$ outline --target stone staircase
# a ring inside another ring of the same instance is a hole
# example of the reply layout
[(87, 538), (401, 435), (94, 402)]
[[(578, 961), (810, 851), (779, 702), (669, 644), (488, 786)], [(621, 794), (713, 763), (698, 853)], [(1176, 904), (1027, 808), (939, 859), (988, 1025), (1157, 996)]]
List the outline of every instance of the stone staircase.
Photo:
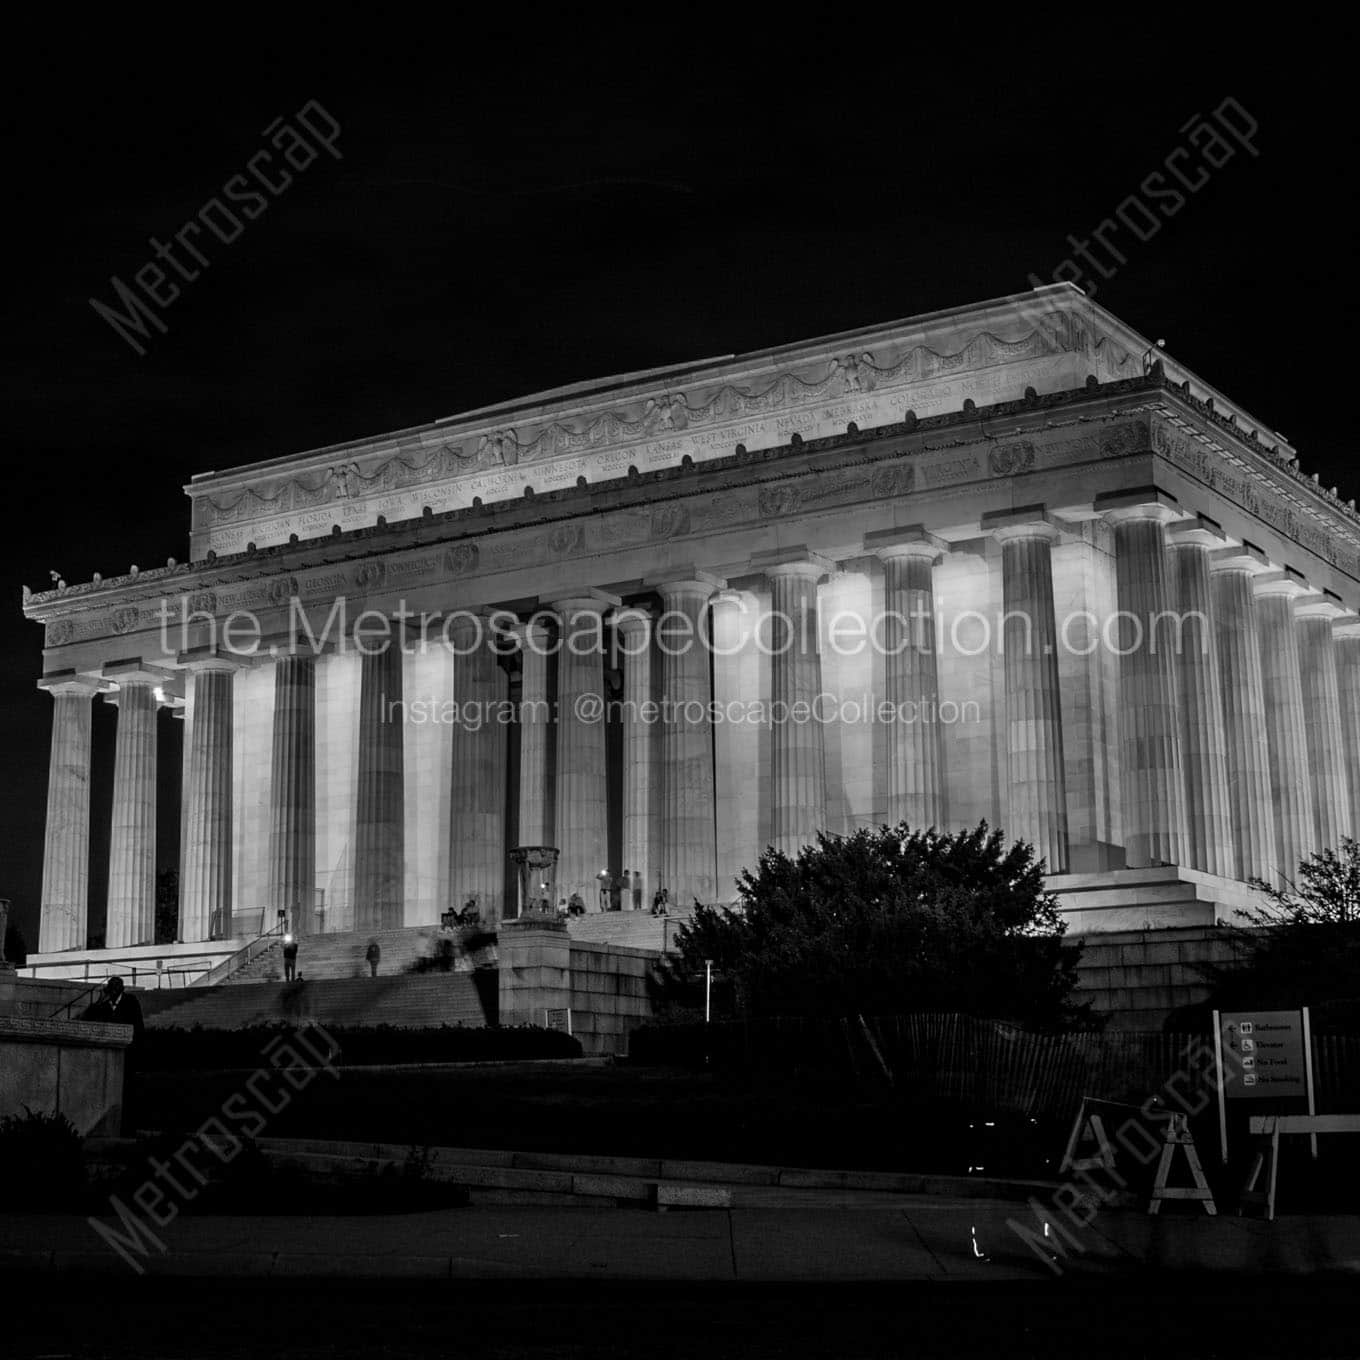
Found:
[(482, 1026), (488, 1022), (470, 971), (418, 975), (306, 980), (290, 984), (262, 981), (253, 986), (222, 985), (215, 987), (143, 993), (140, 998), (148, 1028), (186, 1028), (237, 1029), (258, 1025), (315, 1022), (325, 1026), (394, 1025), (402, 1028), (448, 1025)]
[[(328, 980), (370, 977), (365, 955), (370, 939), (377, 938), (381, 951), (379, 977), (402, 974), (416, 959), (433, 955), (438, 928), (430, 925), (395, 929), (343, 932), (300, 937), (297, 970), (305, 980)], [(274, 941), (269, 948), (226, 980), (227, 986), (283, 979), (282, 943)]]

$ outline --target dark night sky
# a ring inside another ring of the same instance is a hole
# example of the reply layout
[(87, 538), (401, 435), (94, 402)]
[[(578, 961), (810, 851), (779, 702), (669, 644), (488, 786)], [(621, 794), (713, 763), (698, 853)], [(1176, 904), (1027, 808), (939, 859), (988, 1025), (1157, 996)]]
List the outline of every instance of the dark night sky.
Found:
[[(576, 379), (770, 345), (1023, 290), (1070, 255), (1069, 232), (1085, 237), (1184, 140), (1181, 125), (1233, 95), (1260, 123), (1257, 158), (1240, 151), (1146, 243), (1121, 228), (1111, 239), (1127, 258), (1095, 296), (1296, 444), (1304, 467), (1353, 497), (1360, 487), (1346, 435), (1354, 313), (1351, 83), (1323, 70), (1330, 50), (1351, 50), (1351, 34), (1310, 32), (1296, 54), (1277, 35), (1247, 35), (1237, 53), (1159, 20), (1159, 32), (1073, 27), (980, 39), (978, 21), (907, 35), (872, 10), (782, 49), (774, 35), (802, 24), (790, 14), (749, 31), (668, 10), (667, 30), (551, 35), (527, 18), (499, 34), (425, 30), (394, 14), (360, 50), (313, 44), (285, 56), (261, 33), (232, 41), (210, 30), (183, 40), (182, 51), (35, 41), (11, 52), (6, 132), (11, 224), (24, 240), (9, 256), (5, 459), (10, 530), (0, 586), (0, 744), (7, 770), (0, 795), (0, 888), (35, 946), (51, 702), (37, 690), (41, 633), (20, 616), (20, 583), (45, 589), (50, 568), (74, 582), (187, 556), (188, 506), (180, 488), (193, 473), (373, 434)], [(168, 237), (262, 146), (265, 125), (315, 98), (342, 124), (341, 161), (318, 160), (232, 245), (206, 244), (211, 265), (163, 315), (168, 328), (140, 359), (87, 304), (149, 259), (148, 236)], [(113, 712), (97, 712), (94, 898), (102, 905)], [(177, 861), (177, 735), (165, 750), (161, 864)]]

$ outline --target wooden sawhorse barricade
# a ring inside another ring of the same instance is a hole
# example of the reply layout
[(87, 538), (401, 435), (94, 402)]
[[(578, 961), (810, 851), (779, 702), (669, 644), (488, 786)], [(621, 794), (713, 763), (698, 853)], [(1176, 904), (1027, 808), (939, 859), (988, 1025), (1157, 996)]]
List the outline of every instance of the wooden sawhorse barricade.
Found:
[[(1147, 1212), (1156, 1216), (1166, 1200), (1185, 1200), (1199, 1203), (1210, 1217), (1217, 1213), (1210, 1188), (1204, 1175), (1186, 1115), (1163, 1110), (1149, 1116), (1142, 1107), (1084, 1097), (1059, 1168), (1059, 1175), (1098, 1169), (1116, 1176), (1116, 1154), (1105, 1128), (1101, 1108), (1126, 1109), (1164, 1122), (1158, 1163), (1154, 1176)], [(1171, 1187), (1169, 1181), (1178, 1147), (1182, 1152), (1194, 1185), (1186, 1187)], [(1094, 1155), (1079, 1156), (1085, 1145), (1094, 1143)]]
[[(1267, 1220), (1274, 1220), (1278, 1179), (1279, 1147), (1281, 1134), (1309, 1134), (1360, 1133), (1360, 1114), (1329, 1114), (1325, 1115), (1270, 1115), (1249, 1117), (1249, 1130), (1251, 1135), (1268, 1140), (1256, 1153), (1242, 1193), (1239, 1213), (1247, 1207), (1264, 1205)], [(1267, 1178), (1267, 1190), (1259, 1191), (1256, 1187), (1264, 1171)]]

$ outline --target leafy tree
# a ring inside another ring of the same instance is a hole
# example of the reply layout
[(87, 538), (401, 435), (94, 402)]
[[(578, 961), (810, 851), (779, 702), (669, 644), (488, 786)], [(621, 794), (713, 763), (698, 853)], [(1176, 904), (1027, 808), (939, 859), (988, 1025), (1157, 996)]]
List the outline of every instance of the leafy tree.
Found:
[(1254, 884), (1268, 899), (1265, 908), (1245, 913), (1251, 927), (1230, 929), (1229, 939), (1234, 955), (1230, 964), (1206, 967), (1205, 972), (1214, 989), (1213, 1005), (1226, 1009), (1245, 1005), (1286, 1007), (1360, 998), (1360, 843), (1343, 836), (1340, 851), (1329, 848), (1314, 854), (1300, 864), (1296, 883), (1287, 889), (1273, 888), (1259, 881)]
[(696, 907), (694, 918), (677, 932), (678, 958), (663, 969), (662, 997), (681, 995), (702, 977), (705, 959), (733, 986), (737, 1009), (748, 1015), (850, 1016), (941, 1010), (1060, 1028), (1092, 1023), (1088, 1005), (1073, 1002), (1079, 947), (1065, 945), (1056, 900), (1043, 886), (1043, 866), (1025, 842), (1009, 844), (984, 822), (955, 834), (883, 826), (843, 836), (821, 836), (795, 858), (771, 848), (740, 879), (738, 909)]

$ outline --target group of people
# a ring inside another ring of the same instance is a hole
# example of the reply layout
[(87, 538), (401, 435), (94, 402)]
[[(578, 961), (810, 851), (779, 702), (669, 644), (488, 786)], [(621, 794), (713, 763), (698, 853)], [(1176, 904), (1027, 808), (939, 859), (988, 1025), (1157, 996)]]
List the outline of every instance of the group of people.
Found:
[[(559, 898), (557, 914), (562, 917), (580, 916), (586, 914), (587, 908), (582, 894), (578, 891), (573, 891), (570, 897)], [(652, 916), (663, 916), (668, 914), (670, 906), (669, 891), (659, 887), (652, 898), (651, 911)], [(641, 874), (633, 875), (631, 894), (633, 910), (642, 910), (643, 891)], [(621, 910), (619, 906), (613, 905), (602, 888), (600, 911)], [(548, 905), (546, 899), (540, 901), (540, 910), (547, 910)], [(630, 878), (626, 870), (623, 878)]]
[[(284, 982), (291, 982), (304, 980), (297, 970), (299, 947), (297, 936), (288, 931), (283, 938), (283, 948)], [(371, 977), (377, 977), (381, 955), (381, 947), (377, 937), (370, 937), (364, 956), (369, 966)]]

